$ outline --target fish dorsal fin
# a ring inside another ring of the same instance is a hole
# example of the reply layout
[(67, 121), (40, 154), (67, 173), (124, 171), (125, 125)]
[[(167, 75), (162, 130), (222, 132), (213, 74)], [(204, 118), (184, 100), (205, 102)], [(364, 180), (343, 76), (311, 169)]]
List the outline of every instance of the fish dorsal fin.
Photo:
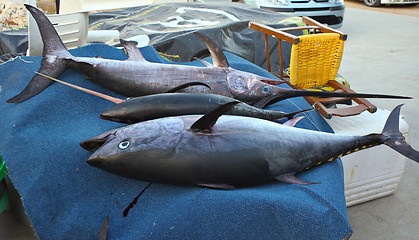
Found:
[(131, 42), (120, 39), (120, 43), (122, 44), (125, 49), (128, 56), (129, 57), (125, 60), (128, 61), (146, 61), (141, 52), (136, 46), (136, 45)]
[(178, 86), (167, 91), (166, 93), (174, 93), (186, 88), (193, 86), (204, 86), (210, 89), (211, 90), (212, 90), (210, 86), (204, 83), (200, 82), (188, 82), (190, 83), (186, 83)]
[(216, 67), (214, 65), (202, 59), (194, 57), (193, 59), (198, 61), (202, 64), (207, 67)]
[(206, 36), (198, 32), (195, 32), (195, 33), (206, 45), (211, 55), (215, 67), (228, 68), (229, 66), (229, 64), (223, 52), (219, 46), (216, 43)]
[(218, 118), (224, 114), (240, 102), (236, 101), (233, 101), (222, 105), (218, 107), (212, 111), (206, 114), (200, 118), (190, 127), (190, 131), (195, 132), (206, 132), (210, 130), (214, 125), (218, 119)]

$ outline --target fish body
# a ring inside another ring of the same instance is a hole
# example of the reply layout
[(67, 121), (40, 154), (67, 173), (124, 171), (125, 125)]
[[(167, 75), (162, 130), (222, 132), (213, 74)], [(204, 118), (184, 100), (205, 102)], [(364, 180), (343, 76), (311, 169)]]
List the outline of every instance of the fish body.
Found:
[[(105, 110), (100, 116), (102, 119), (125, 123), (133, 123), (165, 117), (182, 115), (205, 114), (213, 110), (222, 105), (236, 100), (221, 95), (200, 93), (163, 93), (133, 98), (130, 98), (123, 102), (115, 105), (110, 108)], [(245, 116), (265, 119), (270, 120), (279, 120), (286, 117), (290, 118), (301, 112), (289, 113), (278, 111), (260, 109), (242, 102), (240, 102), (225, 114), (232, 115)]]
[[(359, 97), (410, 98), (401, 96), (370, 94), (362, 94), (327, 92), (308, 91), (283, 88), (270, 84), (284, 82), (279, 80), (267, 78), (254, 74), (234, 69), (230, 67), (222, 51), (212, 40), (201, 34), (197, 33), (207, 46), (213, 59), (214, 65), (200, 60), (205, 67), (190, 66), (174, 64), (149, 63), (142, 55), (139, 49), (129, 42), (120, 40), (128, 55), (127, 59), (123, 61), (98, 58), (75, 57), (68, 52), (52, 24), (44, 14), (36, 8), (29, 5), (25, 5), (37, 23), (44, 45), (43, 58), (39, 72), (48, 76), (56, 78), (69, 68), (73, 68), (82, 73), (89, 79), (115, 92), (129, 97), (133, 97), (165, 92), (177, 86), (196, 81), (205, 83), (211, 87), (213, 93), (230, 97), (251, 104), (269, 96), (274, 96), (276, 101), (292, 97), (303, 96), (334, 97)], [(52, 80), (36, 74), (22, 92), (6, 101), (12, 103), (22, 102), (40, 93), (51, 84)], [(188, 88), (184, 91), (208, 92), (208, 89), (201, 87)]]
[[(237, 70), (227, 66), (223, 67), (207, 66), (201, 67), (176, 64), (166, 64), (147, 62), (141, 53), (132, 43), (120, 40), (129, 55), (125, 61), (99, 58), (77, 57), (70, 55), (53, 26), (45, 15), (36, 8), (29, 5), (25, 5), (34, 18), (38, 25), (44, 45), (43, 58), (39, 72), (54, 78), (60, 75), (69, 68), (73, 68), (81, 73), (87, 78), (115, 92), (129, 97), (133, 97), (165, 92), (177, 86), (195, 81), (203, 82), (210, 86), (213, 93), (235, 98), (249, 103), (253, 103), (270, 94), (270, 88), (275, 86), (259, 81), (267, 78)], [(40, 93), (51, 84), (52, 80), (39, 75), (35, 75), (25, 89), (16, 96), (8, 100), (8, 102), (22, 102)], [(197, 86), (184, 91), (208, 92), (207, 88)], [(269, 82), (282, 82), (271, 78)], [(265, 86), (264, 91), (260, 89)]]
[(399, 117), (396, 113), (391, 116), (391, 123), (387, 124), (382, 134), (372, 134), (364, 136), (350, 136), (319, 132), (286, 126), (266, 120), (246, 117), (225, 115), (220, 117), (213, 126), (205, 131), (192, 131), (194, 125), (203, 116), (197, 115), (170, 117), (147, 121), (131, 125), (110, 131), (82, 142), (81, 146), (93, 153), (86, 162), (91, 165), (120, 175), (147, 181), (153, 181), (196, 185), (227, 189), (263, 183), (277, 179), (283, 181), (290, 182), (288, 177), (355, 151), (385, 143), (414, 160), (419, 162), (419, 153), (409, 147), (399, 132), (388, 130)]
[[(191, 82), (191, 80), (203, 82), (210, 86), (213, 91), (226, 96), (233, 96), (226, 83), (227, 73), (226, 69), (216, 68), (211, 69), (206, 67), (202, 67), (183, 65), (152, 63), (145, 60), (135, 61), (128, 60), (124, 61), (98, 58), (73, 57), (69, 59), (71, 67), (84, 74), (85, 78), (93, 81), (105, 87), (125, 96), (141, 96), (165, 92), (177, 86)], [(194, 89), (189, 91), (209, 92), (210, 90), (204, 87), (194, 87)]]

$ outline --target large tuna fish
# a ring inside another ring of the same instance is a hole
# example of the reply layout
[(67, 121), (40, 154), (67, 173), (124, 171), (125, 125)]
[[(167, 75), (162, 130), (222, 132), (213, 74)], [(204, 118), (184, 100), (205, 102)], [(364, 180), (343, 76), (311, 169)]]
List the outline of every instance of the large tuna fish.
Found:
[(194, 115), (188, 116), (170, 117), (138, 123), (107, 132), (82, 142), (80, 146), (94, 153), (87, 160), (88, 164), (117, 174), (146, 181), (153, 181), (196, 185), (224, 189), (247, 186), (277, 180), (290, 183), (311, 184), (293, 176), (297, 173), (327, 162), (352, 152), (379, 145), (385, 144), (414, 161), (419, 162), (419, 153), (409, 146), (398, 129), (399, 125), (399, 116), (401, 105), (397, 106), (391, 113), (381, 134), (372, 134), (364, 136), (350, 136), (326, 133), (295, 128), (260, 119), (236, 116), (220, 116), (237, 103), (228, 103), (203, 116)]

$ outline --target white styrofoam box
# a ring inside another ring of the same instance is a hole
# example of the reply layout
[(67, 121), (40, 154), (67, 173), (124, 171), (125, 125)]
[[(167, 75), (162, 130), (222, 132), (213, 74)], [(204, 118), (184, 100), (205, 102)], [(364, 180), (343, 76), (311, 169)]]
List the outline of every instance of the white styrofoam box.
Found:
[[(344, 171), (345, 197), (347, 206), (350, 206), (389, 195), (395, 192), (401, 179), (405, 166), (406, 159), (407, 158), (385, 145), (381, 145), (343, 156), (342, 160)], [(372, 133), (381, 133), (390, 111), (378, 109), (376, 113), (372, 114), (365, 111), (359, 115), (348, 117), (333, 117), (332, 119), (326, 120), (337, 134), (354, 135), (364, 135)], [(409, 127), (406, 121), (400, 118), (400, 130), (406, 139), (408, 138)]]

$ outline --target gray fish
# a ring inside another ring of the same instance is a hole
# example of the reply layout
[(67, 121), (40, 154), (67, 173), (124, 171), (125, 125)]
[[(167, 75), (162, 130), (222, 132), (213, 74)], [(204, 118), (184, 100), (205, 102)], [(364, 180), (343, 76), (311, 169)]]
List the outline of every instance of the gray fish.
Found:
[(226, 104), (203, 116), (197, 115), (170, 117), (147, 121), (109, 131), (80, 143), (84, 149), (94, 152), (87, 160), (88, 164), (113, 173), (140, 180), (182, 184), (188, 184), (221, 189), (229, 189), (254, 185), (276, 180), (292, 183), (303, 184), (312, 184), (293, 176), (295, 174), (353, 152), (378, 145), (385, 144), (414, 161), (419, 162), (419, 153), (409, 146), (398, 129), (401, 105), (397, 106), (391, 113), (381, 134), (371, 134), (364, 136), (351, 136), (326, 133), (290, 127), (265, 120), (238, 116), (220, 116), (238, 103), (233, 102)]
[[(215, 94), (195, 93), (174, 93), (191, 86), (195, 86), (199, 85), (204, 86), (210, 89), (208, 85), (198, 82), (192, 82), (174, 88), (167, 93), (155, 94), (139, 97), (129, 98), (125, 100), (119, 99), (53, 78), (40, 73), (36, 73), (52, 80), (102, 98), (118, 104), (105, 110), (100, 116), (101, 119), (130, 124), (163, 117), (184, 115), (201, 114), (205, 114), (224, 104), (237, 100), (227, 97)], [(279, 120), (283, 118), (292, 118), (296, 115), (313, 109), (302, 110), (291, 113), (287, 113), (279, 111), (267, 110), (262, 109), (265, 103), (272, 100), (270, 97), (267, 101), (261, 101), (258, 108), (254, 107), (242, 102), (240, 102), (226, 113), (232, 115), (255, 117), (270, 120)], [(285, 124), (293, 126), (300, 118), (293, 121), (289, 121)]]
[[(311, 91), (298, 90), (282, 88), (268, 83), (282, 83), (282, 81), (263, 77), (229, 67), (227, 60), (219, 47), (212, 41), (202, 34), (198, 34), (208, 47), (213, 58), (215, 66), (204, 62), (205, 67), (190, 66), (175, 64), (152, 63), (145, 60), (138, 48), (128, 42), (121, 40), (129, 57), (123, 61), (99, 58), (77, 57), (71, 55), (65, 47), (53, 26), (45, 15), (37, 9), (29, 5), (25, 5), (36, 21), (38, 25), (44, 45), (43, 58), (39, 72), (52, 77), (56, 78), (69, 68), (73, 68), (77, 71), (83, 73), (85, 77), (115, 92), (126, 96), (133, 97), (165, 92), (174, 87), (190, 82), (196, 81), (205, 83), (211, 87), (211, 92), (236, 99), (247, 103), (252, 104), (268, 96), (276, 96), (276, 101), (291, 97), (304, 96), (335, 97), (410, 98), (401, 96), (370, 94), (359, 94)], [(36, 74), (22, 92), (6, 101), (12, 103), (22, 102), (38, 94), (48, 87), (52, 82), (51, 80)], [(208, 89), (199, 86), (192, 89), (184, 90), (209, 93)]]
[[(194, 93), (164, 93), (160, 94), (156, 94), (140, 97), (130, 98), (123, 102), (113, 106), (107, 109), (101, 113), (100, 118), (112, 121), (130, 124), (158, 118), (173, 116), (200, 114), (205, 114), (226, 103), (234, 101), (234, 99), (216, 94)], [(286, 113), (281, 111), (267, 110), (254, 107), (242, 102), (240, 102), (225, 114), (231, 115), (244, 116), (266, 119), (269, 120), (279, 120), (283, 118), (291, 118), (300, 113), (313, 110), (311, 109), (290, 113)]]

